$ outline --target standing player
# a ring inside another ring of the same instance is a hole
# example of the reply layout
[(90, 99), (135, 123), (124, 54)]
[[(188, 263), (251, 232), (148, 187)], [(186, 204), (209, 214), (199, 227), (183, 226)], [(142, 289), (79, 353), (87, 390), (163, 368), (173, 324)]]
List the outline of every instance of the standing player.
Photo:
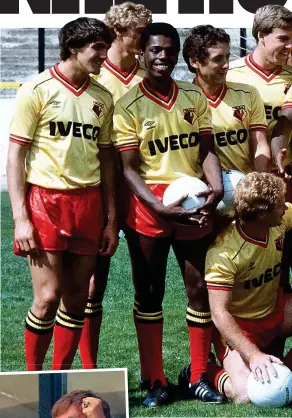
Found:
[[(16, 102), (16, 109), (11, 123), (7, 173), (8, 184), (15, 224), (15, 253), (28, 256), (34, 291), (34, 301), (26, 319), (25, 342), (27, 370), (40, 370), (54, 331), (53, 369), (70, 368), (77, 348), (84, 322), (84, 312), (87, 298), (89, 281), (96, 263), (96, 255), (101, 251), (108, 256), (113, 254), (117, 246), (117, 231), (113, 180), (114, 166), (110, 139), (113, 105), (111, 94), (90, 77), (90, 73), (98, 73), (112, 40), (111, 34), (105, 24), (95, 19), (80, 18), (67, 24), (60, 30), (59, 37), (61, 53), (61, 63), (42, 73), (20, 88)], [(108, 209), (104, 215), (102, 205)], [(108, 224), (103, 228), (105, 216)], [(103, 187), (101, 192), (99, 185), (102, 180)]]
[(202, 25), (193, 28), (186, 38), (183, 49), (183, 56), (191, 72), (196, 74), (193, 83), (199, 85), (205, 94), (212, 111), (213, 130), (217, 154), (220, 160), (223, 169), (235, 169), (245, 173), (256, 171), (270, 171), (270, 148), (267, 142), (266, 133), (267, 127), (264, 106), (258, 92), (254, 87), (240, 83), (226, 82), (226, 77), (229, 65), (230, 49), (230, 37), (223, 29), (215, 28), (210, 25)]
[[(121, 154), (125, 177), (132, 193), (129, 200), (126, 235), (132, 263), (135, 297), (136, 329), (144, 357), (140, 356), (149, 371), (151, 386), (143, 402), (145, 407), (155, 407), (171, 401), (170, 387), (164, 373), (162, 351), (163, 317), (162, 304), (165, 287), (166, 264), (170, 246), (172, 245), (183, 275), (189, 302), (187, 310), (187, 320), (189, 332), (192, 367), (190, 379), (189, 396), (208, 402), (222, 402), (223, 398), (206, 380), (205, 374), (210, 345), (212, 327), (204, 278), (205, 255), (209, 241), (208, 236), (212, 228), (210, 220), (204, 225), (207, 208), (211, 210), (215, 208), (223, 193), (220, 164), (213, 148), (211, 122), (211, 114), (206, 98), (198, 87), (186, 82), (176, 82), (170, 76), (177, 62), (180, 45), (178, 33), (171, 25), (164, 23), (153, 23), (146, 27), (141, 37), (141, 46), (146, 68), (145, 78), (117, 102), (114, 115), (114, 143)], [(211, 190), (206, 193), (207, 198), (205, 206), (200, 209), (198, 223), (192, 226), (180, 225), (175, 222), (188, 221), (194, 217), (195, 211), (186, 211), (180, 205), (181, 201), (167, 207), (162, 204), (162, 195), (170, 182), (185, 175), (201, 178), (205, 176), (206, 181), (210, 184)]]
[[(270, 141), (273, 128), (279, 116), (279, 113), (286, 94), (292, 83), (292, 69), (286, 63), (290, 55), (292, 47), (292, 12), (280, 5), (273, 5), (269, 4), (258, 9), (254, 15), (254, 19), (252, 33), (257, 43), (255, 50), (246, 57), (232, 62), (227, 77), (227, 81), (244, 82), (257, 88), (264, 102), (268, 127), (267, 136)], [(291, 261), (292, 236), (290, 231), (285, 242), (283, 257), (282, 275), (283, 286), (289, 287), (289, 268)]]
[[(105, 24), (114, 32), (116, 36), (108, 52), (107, 57), (101, 68), (100, 74), (93, 76), (100, 84), (104, 86), (112, 93), (113, 97), (114, 103), (142, 79), (145, 73), (136, 57), (140, 50), (140, 38), (141, 32), (147, 24), (151, 23), (152, 19), (152, 13), (143, 5), (130, 2), (126, 2), (119, 5), (112, 6), (105, 16)], [(90, 282), (89, 298), (85, 312), (85, 321), (79, 346), (81, 358), (84, 368), (96, 368), (100, 331), (102, 319), (102, 302), (107, 283), (110, 264), (110, 257), (98, 256), (98, 261), (96, 266), (95, 273)], [(123, 203), (125, 187), (122, 181), (122, 174), (117, 177), (117, 193), (122, 195), (119, 201), (119, 217), (122, 217), (120, 206)], [(141, 375), (147, 380), (147, 371), (143, 370)]]
[[(271, 173), (250, 173), (240, 181), (234, 193), (234, 206), (236, 221), (218, 237), (207, 253), (206, 266), (206, 277), (212, 318), (221, 335), (221, 339), (217, 341), (217, 353), (230, 377), (228, 397), (236, 403), (249, 403), (246, 386), (248, 376), (251, 370), (260, 381), (269, 380), (269, 374), (275, 374), (273, 362), (281, 364), (281, 360), (271, 355), (267, 348), (275, 337), (292, 335), (292, 295), (283, 293), (279, 285), (281, 260), (285, 232), (292, 229), (292, 204), (285, 204), (285, 182)], [(292, 369), (292, 349), (283, 362)]]

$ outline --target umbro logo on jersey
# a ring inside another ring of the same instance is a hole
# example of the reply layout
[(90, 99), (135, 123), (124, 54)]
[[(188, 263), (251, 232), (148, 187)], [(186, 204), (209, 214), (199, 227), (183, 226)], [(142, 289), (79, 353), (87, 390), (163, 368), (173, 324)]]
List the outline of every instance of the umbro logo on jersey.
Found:
[(255, 262), (251, 262), (248, 267), (247, 271), (250, 271), (254, 269), (255, 267)]
[(238, 119), (238, 120), (243, 121), (246, 116), (245, 105), (238, 105), (240, 106), (236, 106), (232, 107), (233, 111), (233, 116)]
[(186, 108), (188, 109), (183, 109), (184, 115), (184, 120), (185, 120), (192, 125), (193, 125), (196, 119), (196, 109), (194, 108)]
[(147, 130), (152, 129), (156, 126), (153, 125), (155, 125), (155, 121), (149, 121), (145, 123), (144, 126), (147, 127)]
[(284, 237), (285, 236), (281, 235), (273, 242), (275, 242), (275, 246), (278, 251), (283, 251)]
[(291, 84), (285, 84), (284, 87), (284, 94), (288, 94), (287, 93), (289, 90), (291, 86)]
[(51, 104), (53, 108), (60, 108), (61, 102), (56, 100), (52, 100), (54, 101), (50, 102), (50, 106)]
[(104, 105), (103, 103), (99, 103), (94, 101), (93, 103), (93, 107), (92, 109), (99, 119), (102, 115), (103, 116)]

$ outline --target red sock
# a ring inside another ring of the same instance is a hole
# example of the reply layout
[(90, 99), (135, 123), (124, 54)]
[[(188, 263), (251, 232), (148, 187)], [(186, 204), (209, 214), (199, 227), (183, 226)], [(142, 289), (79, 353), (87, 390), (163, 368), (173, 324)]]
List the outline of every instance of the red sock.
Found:
[(190, 342), (191, 375), (190, 382), (192, 384), (198, 381), (203, 373), (206, 373), (207, 367), (207, 363), (211, 345), (212, 330), (211, 313), (209, 312), (204, 312), (196, 311), (189, 307), (187, 309), (186, 321), (187, 320)]
[[(163, 366), (162, 346), (163, 328), (163, 322), (162, 311), (153, 313), (143, 313), (139, 311), (137, 312), (136, 325), (137, 337), (139, 342), (139, 346), (143, 347), (141, 351), (142, 353), (144, 367), (148, 372), (152, 384), (157, 380), (160, 380), (163, 386), (167, 386), (167, 380), (164, 373)], [(151, 318), (153, 318), (150, 324)]]
[(223, 367), (213, 363), (208, 363), (207, 366), (207, 373), (208, 379), (221, 394), (225, 395), (224, 389), (224, 385), (229, 376), (228, 374)]
[(97, 367), (97, 360), (99, 341), (100, 330), (102, 321), (102, 302), (95, 302), (88, 298), (87, 306), (85, 312), (85, 323), (83, 327), (81, 336), (79, 344), (79, 349), (82, 362), (84, 369), (91, 369)]
[(147, 365), (144, 350), (145, 352), (145, 348), (143, 344), (141, 343), (140, 332), (138, 332), (138, 324), (136, 315), (139, 304), (135, 299), (134, 303), (133, 316), (134, 323), (136, 330), (139, 354), (140, 364), (140, 369), (141, 369), (140, 373), (142, 380), (150, 380), (150, 372), (148, 369)]
[(52, 366), (52, 370), (63, 370), (70, 369), (76, 352), (77, 350), (79, 341), (81, 336), (82, 328), (84, 324), (84, 317), (73, 315), (67, 312), (62, 311), (59, 309), (57, 313), (55, 326), (54, 331), (54, 349)]
[(50, 320), (43, 320), (38, 318), (29, 310), (26, 319), (26, 327), (24, 336), (25, 344), (26, 368), (27, 371), (33, 371), (42, 370), (44, 360), (52, 338), (54, 325), (54, 319)]

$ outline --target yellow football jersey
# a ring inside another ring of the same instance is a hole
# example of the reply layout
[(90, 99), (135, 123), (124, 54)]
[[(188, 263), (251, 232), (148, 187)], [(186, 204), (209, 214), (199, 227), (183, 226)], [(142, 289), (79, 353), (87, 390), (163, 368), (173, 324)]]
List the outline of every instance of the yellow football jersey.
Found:
[(250, 132), (259, 130), (266, 131), (267, 127), (264, 105), (262, 100), (257, 90), (253, 87), (246, 84), (227, 82), (218, 93), (217, 95), (211, 96), (205, 93), (212, 112), (212, 120), (216, 151), (221, 163), (223, 169), (236, 169), (246, 174), (250, 172), (254, 171), (250, 143)]
[(289, 66), (278, 67), (272, 71), (266, 71), (257, 64), (255, 63), (252, 53), (245, 57), (231, 62), (227, 76), (227, 80), (230, 81), (244, 83), (251, 85), (257, 88), (265, 105), (266, 117), (268, 125), (268, 138), (271, 138), (272, 130), (279, 116), (280, 109), (286, 95), (292, 83), (292, 68)]
[(169, 94), (165, 97), (154, 91), (144, 79), (117, 102), (114, 113), (113, 143), (119, 151), (139, 148), (140, 156), (140, 175), (148, 184), (167, 184), (185, 175), (201, 178), (203, 174), (199, 158), (199, 142), (204, 140), (204, 134), (212, 132), (211, 112), (205, 96), (199, 87), (183, 81), (173, 81)]
[(26, 159), (27, 182), (47, 188), (62, 189), (71, 189), (96, 185), (100, 183), (100, 175), (98, 155), (99, 147), (112, 147), (111, 138), (113, 103), (111, 94), (90, 76), (81, 87), (75, 86), (61, 73), (57, 66), (38, 75), (31, 81), (26, 83), (19, 89), (16, 101), (15, 111), (10, 126), (10, 140), (29, 147)]
[(206, 271), (205, 278), (208, 288), (212, 290), (232, 291), (232, 302), (230, 308), (230, 313), (238, 317), (250, 319), (256, 319), (265, 317), (274, 311), (278, 292), (280, 276), (280, 269), (284, 237), (287, 230), (292, 229), (292, 205), (287, 203), (288, 208), (284, 215), (280, 226), (270, 228), (269, 233), (264, 242), (260, 241), (256, 241), (244, 234), (239, 224), (233, 223), (223, 232), (218, 236), (215, 242), (208, 250), (206, 261)]
[(103, 86), (104, 86), (112, 93), (114, 102), (115, 104), (120, 97), (121, 97), (126, 93), (139, 82), (142, 80), (145, 74), (145, 69), (141, 68), (140, 64), (138, 60), (136, 60), (136, 64), (131, 72), (125, 72), (116, 66), (107, 58), (102, 67), (99, 75), (92, 76)]

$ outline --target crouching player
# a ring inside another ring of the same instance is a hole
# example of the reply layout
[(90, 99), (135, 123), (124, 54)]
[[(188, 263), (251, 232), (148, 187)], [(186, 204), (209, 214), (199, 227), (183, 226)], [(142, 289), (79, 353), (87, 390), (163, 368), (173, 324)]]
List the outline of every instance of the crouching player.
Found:
[[(110, 31), (103, 23), (95, 19), (80, 18), (67, 24), (60, 30), (59, 37), (62, 61), (21, 87), (16, 100), (16, 109), (11, 123), (7, 173), (9, 190), (15, 225), (15, 253), (28, 257), (34, 292), (34, 300), (26, 318), (25, 343), (27, 370), (40, 370), (54, 331), (53, 369), (70, 368), (77, 348), (84, 321), (84, 311), (87, 299), (89, 280), (95, 266), (96, 256), (100, 251), (111, 256), (117, 247), (117, 236), (113, 176), (114, 170), (110, 138), (113, 104), (111, 94), (89, 76), (90, 72), (97, 75), (112, 41)], [(103, 185), (102, 193), (99, 186), (101, 181)], [(104, 229), (105, 216), (108, 223)]]
[[(223, 232), (208, 251), (206, 262), (206, 275), (212, 319), (221, 335), (215, 342), (217, 354), (230, 378), (225, 381), (225, 392), (229, 399), (237, 403), (249, 403), (246, 386), (248, 376), (251, 370), (260, 381), (269, 380), (269, 374), (275, 374), (273, 363), (283, 363), (265, 350), (275, 337), (292, 335), (292, 294), (285, 294), (279, 285), (281, 262), (285, 232), (292, 229), (292, 204), (285, 204), (285, 195), (286, 189), (284, 181), (280, 178), (268, 173), (249, 173), (238, 185), (234, 194), (234, 206), (236, 221)], [(283, 361), (286, 365), (292, 369), (292, 350)]]

